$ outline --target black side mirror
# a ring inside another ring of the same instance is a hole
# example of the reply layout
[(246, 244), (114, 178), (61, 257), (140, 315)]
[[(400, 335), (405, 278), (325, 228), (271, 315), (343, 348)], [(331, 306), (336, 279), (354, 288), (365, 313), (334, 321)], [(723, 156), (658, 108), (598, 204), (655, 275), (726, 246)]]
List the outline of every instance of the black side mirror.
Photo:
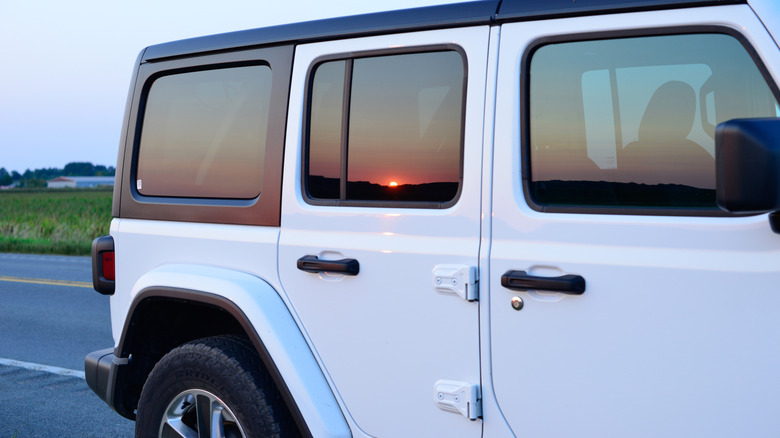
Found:
[(736, 119), (719, 124), (716, 130), (715, 140), (716, 152), (716, 179), (717, 201), (720, 208), (733, 213), (760, 213), (771, 212), (770, 223), (774, 232), (780, 234), (780, 118), (768, 119)]

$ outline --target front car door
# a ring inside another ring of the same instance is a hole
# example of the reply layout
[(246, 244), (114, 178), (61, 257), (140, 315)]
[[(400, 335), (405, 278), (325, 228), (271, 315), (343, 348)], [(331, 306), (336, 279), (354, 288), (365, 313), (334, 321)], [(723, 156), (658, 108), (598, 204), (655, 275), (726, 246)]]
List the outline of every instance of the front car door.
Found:
[(363, 38), (303, 45), (296, 48), (284, 171), (279, 264), (280, 279), (292, 307), (338, 397), (355, 434), (388, 437), (429, 436), (476, 437), (481, 435), (481, 420), (470, 421), (458, 413), (444, 410), (435, 402), (435, 386), (441, 380), (476, 385), (480, 384), (478, 303), (457, 294), (478, 267), (481, 218), (480, 164), (488, 37), (488, 26)]
[(776, 317), (780, 304), (780, 236), (771, 232), (766, 216), (732, 216), (715, 207), (714, 128), (720, 122), (739, 117), (777, 117), (778, 50), (763, 26), (747, 5), (739, 5), (560, 19), (502, 25), (496, 118), (492, 237), (490, 261), (490, 320), (493, 384), (498, 405), (517, 436), (779, 436), (780, 426), (776, 413), (780, 394), (780, 318)]

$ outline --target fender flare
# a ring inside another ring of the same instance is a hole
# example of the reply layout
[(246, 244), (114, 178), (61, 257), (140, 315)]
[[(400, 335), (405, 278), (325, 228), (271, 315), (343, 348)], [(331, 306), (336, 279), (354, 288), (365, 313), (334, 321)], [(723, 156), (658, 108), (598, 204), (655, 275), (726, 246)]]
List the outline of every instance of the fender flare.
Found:
[(309, 346), (286, 305), (277, 292), (268, 282), (254, 275), (222, 268), (199, 265), (172, 264), (158, 267), (142, 276), (135, 284), (131, 294), (134, 298), (129, 308), (120, 340), (115, 349), (116, 358), (127, 358), (130, 352), (124, 349), (133, 325), (133, 317), (138, 308), (159, 299), (169, 299), (200, 303), (219, 308), (229, 313), (241, 326), (249, 337), (286, 402), (302, 433), (318, 437), (351, 437), (351, 431), (325, 376)]

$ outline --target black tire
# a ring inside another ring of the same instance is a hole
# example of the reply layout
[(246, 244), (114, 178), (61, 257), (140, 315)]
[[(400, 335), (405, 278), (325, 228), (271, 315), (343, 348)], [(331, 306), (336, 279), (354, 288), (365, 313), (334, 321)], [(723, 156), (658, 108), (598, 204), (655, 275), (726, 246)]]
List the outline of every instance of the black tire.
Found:
[[(217, 422), (225, 426), (225, 437), (283, 437), (300, 436), (282, 399), (266, 372), (261, 360), (247, 340), (230, 336), (218, 336), (196, 340), (173, 349), (156, 364), (143, 387), (138, 406), (136, 424), (136, 437), (145, 438), (183, 435), (171, 432), (172, 426), (165, 418), (172, 414), (177, 427), (184, 427), (196, 432), (198, 437), (211, 436), (205, 431), (214, 412), (220, 412)], [(198, 432), (198, 420), (203, 430)]]

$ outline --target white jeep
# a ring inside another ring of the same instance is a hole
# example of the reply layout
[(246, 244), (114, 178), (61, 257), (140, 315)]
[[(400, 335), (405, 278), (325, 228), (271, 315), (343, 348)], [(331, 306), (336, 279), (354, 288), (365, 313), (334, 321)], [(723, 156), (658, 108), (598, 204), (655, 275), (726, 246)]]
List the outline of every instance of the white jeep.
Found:
[(119, 414), (137, 421), (136, 434), (143, 437), (302, 436), (325, 437), (538, 437), (780, 436), (780, 123), (780, 3), (773, 0), (526, 0), (490, 0), (263, 28), (151, 46), (141, 51), (131, 83), (119, 154), (110, 233), (93, 244), (94, 288), (110, 297), (115, 346), (88, 355), (85, 365), (88, 385)]

